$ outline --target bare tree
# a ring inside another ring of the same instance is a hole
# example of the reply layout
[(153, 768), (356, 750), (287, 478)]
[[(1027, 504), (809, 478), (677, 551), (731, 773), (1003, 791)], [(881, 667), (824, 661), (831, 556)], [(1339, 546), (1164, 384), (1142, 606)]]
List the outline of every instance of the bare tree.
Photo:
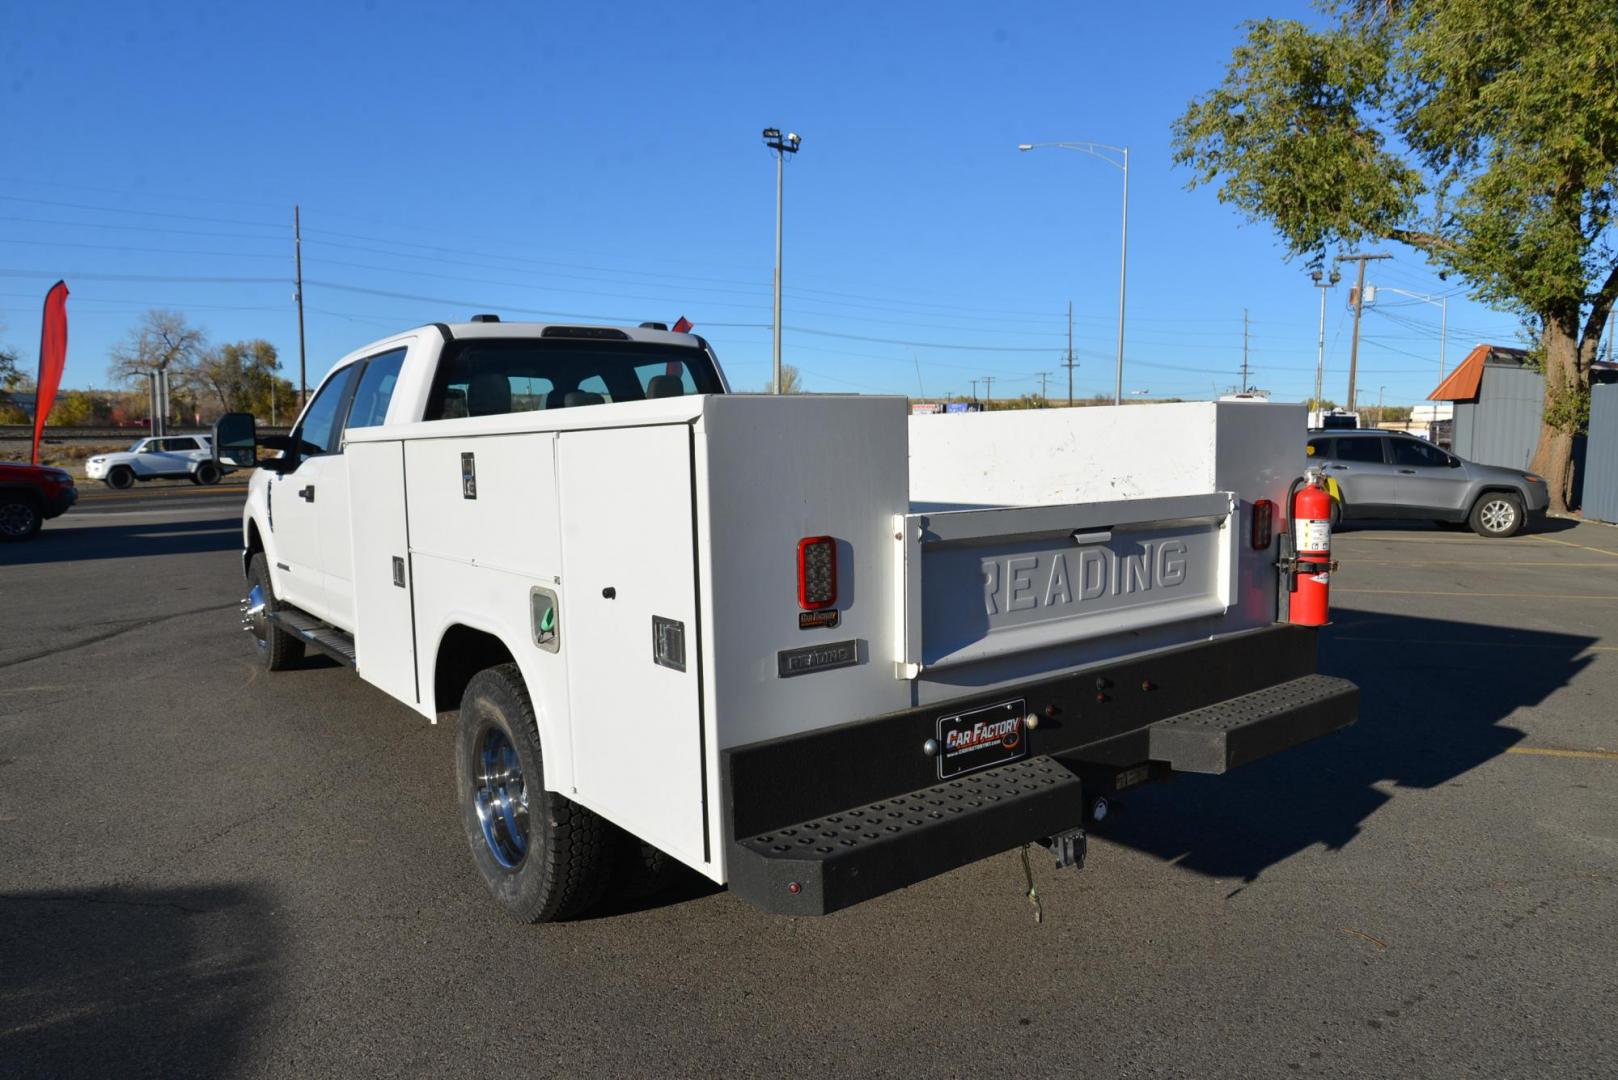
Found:
[[(803, 392), (800, 374), (797, 368), (791, 365), (783, 363), (781, 379), (782, 384), (781, 393), (786, 394), (795, 394)], [(767, 381), (764, 393), (775, 393), (774, 382), (773, 378)]]
[(178, 388), (189, 387), (196, 381), (196, 366), (205, 348), (205, 338), (202, 331), (189, 325), (183, 313), (153, 308), (146, 312), (139, 323), (129, 331), (124, 342), (110, 352), (109, 376), (114, 382), (128, 384), (141, 382), (153, 371), (169, 371), (171, 384)]

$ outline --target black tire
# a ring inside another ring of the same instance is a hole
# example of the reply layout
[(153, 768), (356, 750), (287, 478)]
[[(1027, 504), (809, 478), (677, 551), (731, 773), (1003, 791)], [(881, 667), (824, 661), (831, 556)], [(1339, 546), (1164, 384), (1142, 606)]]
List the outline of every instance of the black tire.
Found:
[[(305, 641), (280, 629), (263, 617), (263, 611), (278, 611), (286, 606), (275, 597), (265, 555), (261, 552), (254, 555), (249, 566), (246, 584), (248, 594), (243, 606), (243, 618), (254, 639), (259, 666), (272, 672), (285, 670), (300, 662), (305, 655)], [(255, 601), (263, 603), (263, 610), (254, 612)], [(260, 594), (255, 599), (253, 591), (256, 587)]]
[(106, 484), (114, 489), (124, 490), (130, 488), (135, 484), (136, 476), (129, 466), (119, 465), (113, 467), (108, 473), (105, 479)]
[(0, 493), (0, 542), (20, 542), (30, 540), (38, 534), (42, 526), (43, 516), (36, 500), (27, 494), (17, 493)]
[(1469, 523), (1474, 532), (1486, 538), (1507, 538), (1513, 536), (1521, 530), (1524, 522), (1524, 513), (1522, 501), (1518, 495), (1508, 492), (1485, 492), (1475, 503), (1469, 516)]
[(542, 753), (534, 710), (517, 666), (508, 664), (483, 670), (472, 678), (462, 698), (456, 743), (455, 780), (463, 827), (477, 870), (497, 902), (518, 923), (556, 922), (584, 913), (601, 899), (612, 873), (614, 848), (609, 825), (599, 816), (544, 786)]
[(1342, 509), (1340, 501), (1336, 499), (1332, 499), (1329, 514), (1329, 521), (1331, 530), (1335, 532), (1339, 529), (1342, 519)]
[(670, 889), (682, 874), (683, 865), (660, 849), (628, 833), (614, 827), (616, 846), (616, 863), (610, 883), (610, 891), (615, 900), (638, 901), (654, 897)]
[(218, 466), (212, 462), (206, 461), (201, 463), (191, 475), (193, 482), (200, 485), (209, 486), (219, 483), (222, 474)]

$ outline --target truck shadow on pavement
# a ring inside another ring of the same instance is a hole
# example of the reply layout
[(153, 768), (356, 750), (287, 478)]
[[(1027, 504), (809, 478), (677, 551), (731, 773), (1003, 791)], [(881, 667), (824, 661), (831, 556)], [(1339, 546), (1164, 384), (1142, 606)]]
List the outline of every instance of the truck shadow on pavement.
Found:
[(68, 524), (66, 518), (48, 523), (38, 537), (28, 543), (0, 545), (0, 565), (22, 565), (163, 555), (178, 555), (242, 549), (241, 519), (238, 514), (205, 520), (169, 521), (109, 526)]
[(1334, 625), (1322, 632), (1319, 669), (1357, 682), (1363, 694), (1354, 726), (1222, 776), (1180, 775), (1172, 785), (1125, 794), (1121, 810), (1095, 829), (1096, 837), (1146, 852), (1208, 876), (1254, 880), (1264, 869), (1315, 844), (1341, 849), (1358, 835), (1362, 823), (1402, 788), (1430, 789), (1451, 782), (1523, 740), (1524, 734), (1503, 722), (1518, 708), (1538, 705), (1593, 661), (1585, 651), (1597, 638), (1337, 608), (1333, 613)]
[(0, 1071), (16, 1076), (221, 1076), (238, 1073), (247, 1036), (276, 997), (279, 974), (275, 965), (283, 946), (271, 896), (257, 887), (222, 886), (166, 889), (129, 888), (0, 894)]

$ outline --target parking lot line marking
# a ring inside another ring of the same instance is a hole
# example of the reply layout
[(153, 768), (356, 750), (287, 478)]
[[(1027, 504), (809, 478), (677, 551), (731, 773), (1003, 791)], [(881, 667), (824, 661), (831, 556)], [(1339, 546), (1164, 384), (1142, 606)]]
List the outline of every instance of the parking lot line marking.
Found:
[(1607, 760), (1618, 760), (1618, 752), (1599, 750), (1577, 750), (1531, 747), (1508, 747), (1506, 753), (1527, 755)]
[(1584, 594), (1552, 594), (1532, 592), (1478, 592), (1461, 590), (1447, 591), (1426, 591), (1399, 589), (1374, 589), (1337, 587), (1332, 592), (1341, 593), (1386, 595), (1467, 597), (1606, 601), (1618, 601), (1618, 595)]
[[(1412, 639), (1381, 636), (1359, 635), (1341, 635), (1333, 634), (1332, 640), (1370, 643), (1459, 648), (1468, 649), (1482, 647), (1530, 649), (1546, 649), (1567, 651), (1567, 646), (1553, 643), (1490, 641), (1473, 641), (1449, 639)], [(1587, 652), (1618, 652), (1618, 645), (1591, 645), (1579, 650), (1579, 654)]]
[(1558, 540), (1536, 534), (1530, 534), (1530, 538), (1545, 542), (1604, 554), (1618, 558), (1618, 551)]

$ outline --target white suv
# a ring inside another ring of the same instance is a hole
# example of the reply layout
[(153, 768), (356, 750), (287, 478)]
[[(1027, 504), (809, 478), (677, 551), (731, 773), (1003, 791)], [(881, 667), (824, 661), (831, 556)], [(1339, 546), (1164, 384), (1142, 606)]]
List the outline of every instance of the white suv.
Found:
[(86, 462), (86, 477), (102, 480), (113, 488), (124, 489), (131, 487), (135, 482), (161, 478), (188, 478), (194, 483), (205, 485), (216, 484), (227, 470), (212, 460), (211, 436), (207, 434), (142, 438), (125, 452), (94, 456)]

